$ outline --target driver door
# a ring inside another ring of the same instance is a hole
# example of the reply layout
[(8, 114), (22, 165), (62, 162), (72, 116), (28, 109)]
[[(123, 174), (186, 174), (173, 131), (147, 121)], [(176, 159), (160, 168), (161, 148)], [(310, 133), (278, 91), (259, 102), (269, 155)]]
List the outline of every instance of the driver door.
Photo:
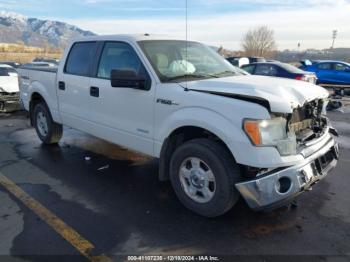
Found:
[(134, 48), (129, 44), (125, 42), (105, 42), (101, 52), (99, 63), (95, 75), (91, 80), (90, 85), (90, 105), (93, 110), (91, 118), (95, 121), (99, 128), (95, 130), (97, 135), (104, 138), (109, 141), (135, 150), (147, 154), (153, 155), (154, 119), (154, 104), (155, 86), (151, 84), (149, 90), (144, 90), (121, 87), (116, 88), (112, 87), (110, 79), (111, 71), (124, 69), (133, 70), (140, 76), (151, 79)]

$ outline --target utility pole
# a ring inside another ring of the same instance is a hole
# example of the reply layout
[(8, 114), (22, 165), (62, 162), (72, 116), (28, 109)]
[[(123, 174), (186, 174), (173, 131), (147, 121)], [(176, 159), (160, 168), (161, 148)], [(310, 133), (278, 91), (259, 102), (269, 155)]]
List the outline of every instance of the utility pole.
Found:
[(338, 34), (337, 30), (333, 30), (332, 35), (332, 40), (333, 38), (331, 49), (335, 48), (334, 47), (334, 43), (337, 36), (337, 32)]
[(300, 49), (301, 49), (301, 44), (302, 43), (298, 42), (297, 47), (298, 48), (297, 51), (297, 56), (298, 60), (301, 60), (302, 58), (302, 53)]

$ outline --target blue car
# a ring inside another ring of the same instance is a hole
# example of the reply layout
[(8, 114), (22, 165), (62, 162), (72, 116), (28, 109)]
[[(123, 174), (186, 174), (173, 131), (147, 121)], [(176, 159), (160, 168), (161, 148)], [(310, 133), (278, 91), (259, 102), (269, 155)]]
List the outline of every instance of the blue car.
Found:
[(300, 62), (303, 64), (300, 68), (305, 71), (314, 72), (317, 76), (318, 80), (317, 84), (340, 85), (350, 85), (350, 64), (345, 62), (337, 61), (326, 60), (318, 61), (311, 61), (308, 60)]

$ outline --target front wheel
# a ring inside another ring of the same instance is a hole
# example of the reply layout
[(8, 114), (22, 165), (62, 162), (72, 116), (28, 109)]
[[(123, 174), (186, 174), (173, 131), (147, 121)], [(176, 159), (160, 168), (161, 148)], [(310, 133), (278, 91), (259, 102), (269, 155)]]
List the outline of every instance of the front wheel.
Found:
[(51, 114), (47, 106), (44, 102), (39, 102), (41, 103), (36, 104), (34, 108), (33, 117), (33, 121), (37, 134), (41, 141), (45, 144), (57, 144), (60, 140), (62, 136), (63, 132), (63, 130), (62, 125), (57, 123), (53, 121)]
[(240, 171), (237, 164), (232, 156), (222, 144), (208, 139), (196, 139), (187, 142), (177, 148), (172, 157), (170, 165), (170, 177), (172, 185), (176, 194), (182, 203), (189, 209), (196, 213), (206, 217), (214, 217), (219, 216), (230, 210), (237, 201), (239, 197), (239, 192), (235, 189), (235, 184), (240, 181)]

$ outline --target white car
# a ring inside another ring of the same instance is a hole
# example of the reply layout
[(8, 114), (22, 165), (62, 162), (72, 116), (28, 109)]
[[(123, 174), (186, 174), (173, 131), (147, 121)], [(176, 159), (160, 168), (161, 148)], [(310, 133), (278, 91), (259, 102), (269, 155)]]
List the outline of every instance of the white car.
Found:
[(58, 143), (62, 137), (64, 125), (78, 129), (98, 137), (159, 159), (159, 176), (161, 180), (170, 180), (179, 199), (190, 210), (207, 217), (219, 216), (231, 209), (241, 195), (252, 209), (257, 210), (276, 207), (288, 202), (323, 178), (336, 166), (338, 157), (338, 145), (333, 136), (337, 134), (325, 116), (328, 94), (327, 90), (313, 84), (300, 81), (243, 74), (223, 58), (202, 43), (147, 35), (138, 36), (119, 35), (113, 36), (94, 36), (74, 41), (67, 47), (57, 70), (45, 68), (20, 68), (21, 82), (21, 98), (40, 139), (47, 144)]
[(0, 64), (0, 112), (10, 112), (15, 111), (20, 109), (19, 96), (19, 83), (18, 74), (16, 70), (12, 67), (8, 65), (2, 64)]
[(14, 93), (18, 93), (19, 91), (19, 87), (18, 74), (16, 70), (12, 67), (8, 65), (0, 64), (0, 93), (5, 93), (9, 94)]

